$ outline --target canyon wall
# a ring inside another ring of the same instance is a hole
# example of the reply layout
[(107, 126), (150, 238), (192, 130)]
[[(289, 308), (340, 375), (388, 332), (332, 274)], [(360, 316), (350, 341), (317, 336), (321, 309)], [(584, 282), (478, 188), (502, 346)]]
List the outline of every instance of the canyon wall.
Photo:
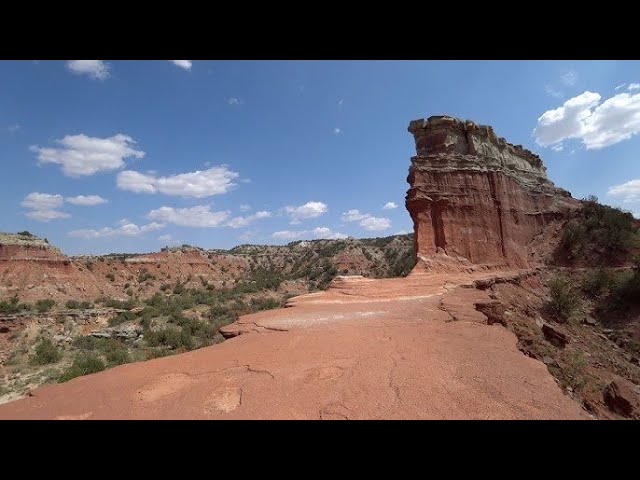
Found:
[(442, 263), (443, 259), (460, 265), (479, 264), (497, 268), (506, 267), (527, 268), (535, 263), (527, 247), (534, 238), (542, 233), (547, 225), (565, 217), (569, 211), (580, 207), (580, 202), (572, 198), (570, 193), (557, 187), (548, 178), (541, 158), (519, 145), (512, 145), (496, 135), (491, 126), (485, 126), (447, 116), (432, 116), (427, 119), (411, 121), (408, 131), (414, 135), (417, 155), (413, 157), (407, 181), (411, 185), (405, 201), (414, 223), (418, 268)]

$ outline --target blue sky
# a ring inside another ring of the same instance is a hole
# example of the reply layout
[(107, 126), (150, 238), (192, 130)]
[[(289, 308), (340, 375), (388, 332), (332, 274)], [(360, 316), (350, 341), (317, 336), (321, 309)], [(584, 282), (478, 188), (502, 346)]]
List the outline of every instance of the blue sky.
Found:
[(552, 180), (578, 197), (595, 194), (604, 202), (640, 213), (640, 135), (640, 62), (588, 61), (42, 61), (0, 61), (0, 149), (2, 162), (0, 231), (30, 230), (71, 254), (152, 251), (168, 244), (187, 243), (207, 248), (228, 248), (241, 243), (283, 243), (302, 238), (372, 237), (412, 231), (411, 219), (405, 209), (406, 176), (415, 145), (407, 129), (410, 120), (444, 113), (492, 125), (499, 136), (541, 154)]

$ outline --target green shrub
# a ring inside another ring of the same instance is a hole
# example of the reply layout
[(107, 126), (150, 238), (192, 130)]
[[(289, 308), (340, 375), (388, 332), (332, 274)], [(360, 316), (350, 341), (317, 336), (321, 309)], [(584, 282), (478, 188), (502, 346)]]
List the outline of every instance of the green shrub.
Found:
[(549, 283), (549, 287), (551, 299), (546, 304), (547, 310), (559, 320), (564, 321), (570, 320), (577, 310), (579, 306), (579, 298), (568, 279), (559, 277), (555, 277)]
[(122, 312), (115, 316), (110, 319), (109, 318), (108, 325), (110, 326), (114, 326), (119, 325), (128, 321), (134, 320), (136, 318), (136, 314), (132, 312), (128, 311), (124, 312)]
[(562, 231), (562, 235), (556, 255), (557, 260), (567, 259), (571, 262), (580, 261), (593, 266), (606, 264), (613, 261), (618, 262), (624, 262), (630, 251), (639, 244), (638, 227), (631, 214), (622, 210), (599, 204), (597, 197), (591, 196), (583, 200), (583, 207), (576, 218), (566, 223)]
[(35, 303), (35, 307), (38, 312), (43, 313), (44, 313), (50, 310), (56, 303), (54, 300), (50, 299), (45, 299), (43, 300), (39, 300)]
[(35, 237), (35, 235), (34, 235), (28, 231), (21, 231), (16, 233), (18, 234), (16, 235), (30, 237)]
[(31, 359), (31, 363), (37, 365), (44, 365), (58, 362), (62, 358), (62, 354), (56, 346), (51, 340), (47, 338), (42, 338), (35, 348), (35, 355)]
[(24, 310), (29, 310), (30, 306), (27, 304), (23, 304), (19, 303), (19, 299), (17, 297), (13, 297), (6, 301), (0, 301), (0, 313), (9, 314), (14, 314)]
[(68, 309), (89, 309), (93, 308), (93, 306), (90, 302), (86, 301), (69, 300), (65, 303), (65, 307)]
[(71, 366), (59, 377), (58, 381), (62, 383), (77, 377), (94, 373), (104, 370), (106, 367), (102, 359), (94, 354), (88, 353), (79, 353), (75, 358)]

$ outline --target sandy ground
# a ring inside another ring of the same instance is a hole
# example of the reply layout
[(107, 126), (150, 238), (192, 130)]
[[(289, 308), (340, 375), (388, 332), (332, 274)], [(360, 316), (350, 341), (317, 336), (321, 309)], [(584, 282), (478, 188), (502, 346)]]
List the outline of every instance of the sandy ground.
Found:
[(501, 326), (484, 324), (484, 317), (475, 310), (472, 303), (487, 297), (484, 291), (456, 287), (488, 274), (413, 275), (405, 279), (338, 279), (329, 291), (297, 297), (290, 302), (291, 307), (249, 315), (225, 329), (227, 335), (238, 335), (222, 344), (179, 355), (119, 367), (34, 391), (33, 396), (0, 406), (0, 419), (453, 419), (585, 419), (589, 417), (576, 402), (563, 393), (543, 364), (526, 356), (516, 349), (516, 337)]

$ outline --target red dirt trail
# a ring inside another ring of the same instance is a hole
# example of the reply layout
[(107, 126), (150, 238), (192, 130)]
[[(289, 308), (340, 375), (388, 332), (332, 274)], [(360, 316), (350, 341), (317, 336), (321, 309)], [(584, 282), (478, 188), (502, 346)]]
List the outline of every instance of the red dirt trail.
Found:
[(291, 308), (254, 313), (225, 328), (226, 334), (241, 334), (223, 343), (184, 354), (122, 366), (34, 391), (31, 397), (0, 406), (0, 419), (583, 419), (590, 418), (579, 405), (561, 391), (543, 363), (527, 357), (516, 348), (516, 337), (499, 325), (486, 325), (484, 316), (474, 309), (473, 302), (489, 298), (484, 291), (459, 287), (483, 276), (460, 273), (456, 275), (413, 274), (406, 278), (377, 280), (338, 278), (329, 291), (292, 298)]

